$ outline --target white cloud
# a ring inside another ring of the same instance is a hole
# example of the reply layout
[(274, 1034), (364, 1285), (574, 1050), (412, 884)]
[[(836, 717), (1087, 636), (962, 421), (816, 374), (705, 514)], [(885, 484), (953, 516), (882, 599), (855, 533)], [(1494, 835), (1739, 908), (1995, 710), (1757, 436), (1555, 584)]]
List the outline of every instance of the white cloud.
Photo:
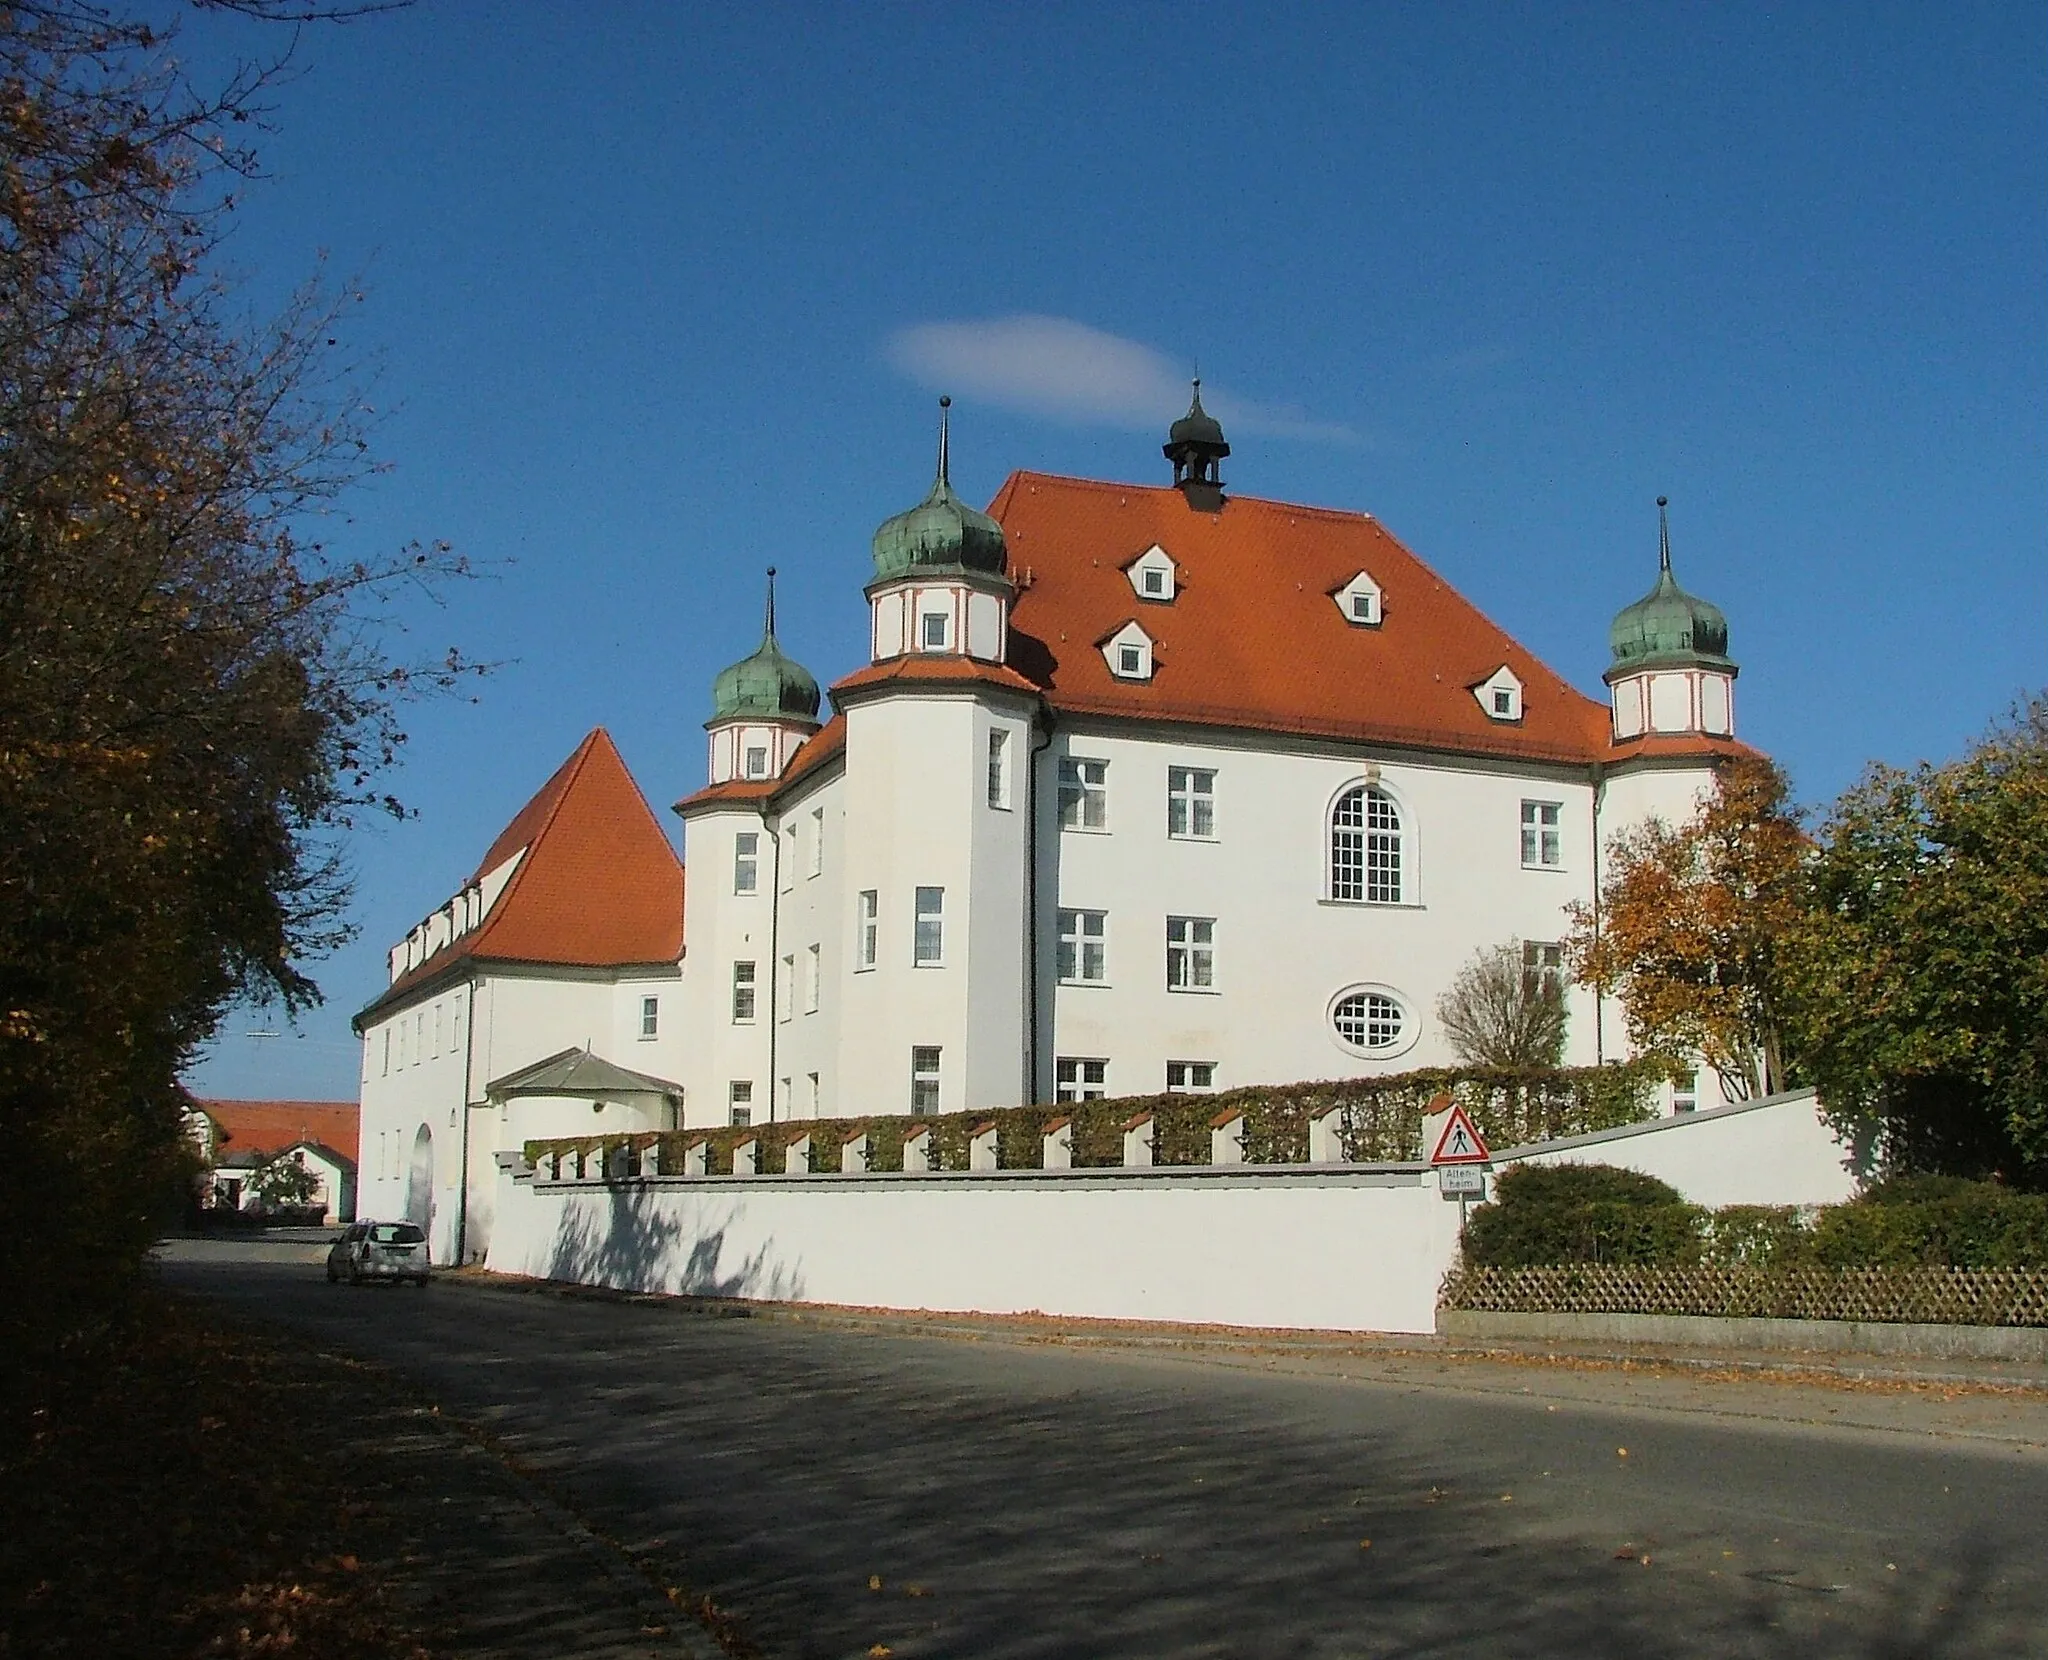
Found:
[[(1188, 408), (1188, 377), (1176, 362), (1154, 348), (1065, 318), (1019, 313), (1004, 317), (914, 325), (897, 331), (889, 341), (889, 359), (898, 370), (921, 384), (1034, 414), (1147, 430), (1165, 426)], [(1203, 405), (1231, 430), (1349, 445), (1361, 443), (1360, 435), (1346, 426), (1313, 420), (1292, 406), (1237, 397), (1205, 380)]]

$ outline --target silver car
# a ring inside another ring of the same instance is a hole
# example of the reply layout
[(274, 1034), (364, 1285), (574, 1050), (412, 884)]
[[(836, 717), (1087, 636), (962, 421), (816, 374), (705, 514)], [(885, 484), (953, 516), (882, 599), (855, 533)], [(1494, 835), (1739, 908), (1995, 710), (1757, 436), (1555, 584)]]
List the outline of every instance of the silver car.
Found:
[(379, 1281), (400, 1282), (408, 1280), (423, 1288), (428, 1284), (430, 1269), (429, 1246), (422, 1228), (411, 1222), (358, 1221), (347, 1227), (329, 1251), (325, 1273), (330, 1284), (346, 1279), (352, 1284)]

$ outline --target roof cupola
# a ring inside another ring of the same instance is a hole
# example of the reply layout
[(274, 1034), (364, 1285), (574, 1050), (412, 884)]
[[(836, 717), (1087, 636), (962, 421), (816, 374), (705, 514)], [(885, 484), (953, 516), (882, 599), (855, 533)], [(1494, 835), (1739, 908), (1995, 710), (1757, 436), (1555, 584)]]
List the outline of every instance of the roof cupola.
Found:
[(1618, 742), (1655, 734), (1733, 737), (1732, 684), (1739, 670), (1727, 655), (1728, 625), (1721, 609), (1680, 589), (1673, 574), (1668, 529), (1668, 498), (1659, 497), (1659, 576), (1651, 592), (1619, 613), (1610, 628), (1611, 663), (1603, 677), (1611, 691), (1614, 736)]
[(820, 705), (820, 689), (814, 677), (781, 649), (775, 633), (775, 568), (768, 568), (763, 641), (754, 653), (720, 672), (713, 683), (714, 722), (741, 718), (814, 720)]
[(1680, 667), (1707, 664), (1721, 668), (1733, 668), (1727, 656), (1728, 628), (1724, 613), (1710, 602), (1685, 593), (1676, 583), (1672, 569), (1668, 529), (1668, 497), (1658, 497), (1660, 566), (1657, 583), (1648, 595), (1618, 613), (1609, 631), (1614, 671), (1666, 665)]
[(875, 532), (871, 546), (877, 583), (924, 571), (941, 572), (974, 571), (1000, 576), (1006, 571), (1006, 543), (1001, 526), (993, 519), (960, 501), (950, 484), (948, 414), (951, 398), (941, 397), (937, 474), (930, 491), (920, 504), (885, 521)]
[(1211, 512), (1221, 509), (1223, 500), (1220, 462), (1232, 453), (1219, 423), (1203, 409), (1200, 397), (1200, 377), (1193, 380), (1193, 396), (1189, 411), (1172, 425), (1162, 454), (1174, 465), (1173, 486), (1182, 490), (1192, 507)]

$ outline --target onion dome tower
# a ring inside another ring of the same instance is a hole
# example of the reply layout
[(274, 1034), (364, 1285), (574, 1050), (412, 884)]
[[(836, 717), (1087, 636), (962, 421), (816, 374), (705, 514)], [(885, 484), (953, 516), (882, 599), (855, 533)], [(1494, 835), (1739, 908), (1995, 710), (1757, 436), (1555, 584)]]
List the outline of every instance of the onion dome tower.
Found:
[(710, 781), (715, 784), (736, 780), (768, 780), (779, 776), (801, 743), (816, 730), (821, 691), (814, 677), (781, 649), (775, 633), (775, 568), (768, 568), (763, 641), (753, 654), (719, 672), (713, 684), (714, 712), (706, 727), (710, 737)]
[(1224, 500), (1219, 463), (1232, 452), (1219, 423), (1204, 410), (1200, 398), (1200, 379), (1193, 380), (1193, 396), (1189, 411), (1172, 425), (1162, 453), (1174, 466), (1173, 485), (1182, 491), (1192, 509), (1209, 512), (1220, 511)]
[(1603, 676), (1611, 691), (1614, 737), (1618, 742), (1649, 735), (1733, 736), (1732, 686), (1739, 667), (1727, 656), (1728, 624), (1720, 608), (1681, 589), (1673, 576), (1668, 529), (1668, 498), (1658, 497), (1660, 576), (1649, 594), (1618, 613), (1610, 629), (1611, 664)]
[(889, 518), (875, 531), (872, 543), (874, 577), (864, 590), (871, 604), (871, 656), (876, 663), (914, 653), (962, 656), (1000, 664), (1005, 654), (1008, 606), (1015, 590), (1006, 573), (1007, 549), (1003, 529), (994, 519), (959, 500), (949, 481), (949, 397), (941, 397), (937, 473), (929, 493), (919, 505)]

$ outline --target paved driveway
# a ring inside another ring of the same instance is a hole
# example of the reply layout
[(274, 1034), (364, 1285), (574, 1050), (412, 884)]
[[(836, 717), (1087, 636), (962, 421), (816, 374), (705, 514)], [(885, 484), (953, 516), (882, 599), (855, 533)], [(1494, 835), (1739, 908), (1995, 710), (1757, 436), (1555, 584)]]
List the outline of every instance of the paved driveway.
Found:
[(328, 1288), (311, 1250), (187, 1246), (174, 1251), (167, 1277), (406, 1375), (452, 1413), (489, 1431), (522, 1470), (603, 1535), (730, 1613), (756, 1651), (775, 1655), (1182, 1656), (1959, 1656), (2048, 1654), (2048, 1413), (2037, 1400), (1842, 1391), (1423, 1358), (1189, 1359), (709, 1315), (444, 1283), (429, 1290)]

